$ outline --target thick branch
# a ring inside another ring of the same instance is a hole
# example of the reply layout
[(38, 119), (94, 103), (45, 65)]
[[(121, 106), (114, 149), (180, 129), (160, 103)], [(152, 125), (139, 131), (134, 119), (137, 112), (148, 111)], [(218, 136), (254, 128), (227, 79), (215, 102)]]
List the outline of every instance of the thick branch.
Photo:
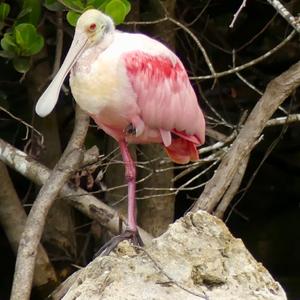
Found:
[[(118, 235), (121, 227), (125, 228), (127, 223), (126, 218), (121, 215), (115, 210), (107, 205), (97, 198), (89, 194), (83, 189), (74, 187), (66, 183), (60, 191), (59, 196), (64, 198), (69, 201), (70, 204), (87, 216), (97, 221), (111, 232)], [(50, 175), (50, 170), (30, 157), (25, 153), (17, 149), (1, 139), (0, 140), (0, 160), (24, 176), (38, 185), (42, 185), (46, 182)], [(141, 228), (139, 228), (139, 232), (145, 244), (149, 244), (153, 236), (150, 235)]]
[(55, 167), (50, 176), (40, 191), (34, 203), (28, 216), (24, 231), (21, 238), (19, 246), (15, 270), (13, 285), (12, 289), (11, 300), (17, 300), (22, 299), (26, 300), (30, 298), (30, 294), (34, 270), (37, 248), (40, 241), (45, 223), (46, 217), (51, 206), (54, 202), (60, 190), (68, 179), (77, 168), (82, 160), (82, 148), (88, 128), (90, 118), (77, 107), (76, 114), (75, 127), (72, 135), (67, 147), (58, 163)]
[[(9, 174), (5, 165), (0, 161), (0, 186), (1, 190), (0, 199), (0, 222), (14, 252), (17, 253), (18, 247), (19, 242), (23, 231), (27, 216), (25, 211), (22, 206), (18, 196), (15, 190)], [(35, 266), (35, 269), (33, 282), (34, 286), (39, 287), (48, 283), (51, 281), (53, 282), (57, 282), (56, 274), (50, 262), (47, 254), (42, 246), (40, 245), (37, 252), (37, 262)]]
[(230, 204), (232, 200), (236, 194), (240, 186), (246, 170), (247, 166), (248, 166), (249, 156), (243, 160), (238, 168), (236, 173), (229, 187), (225, 193), (222, 199), (222, 200), (217, 207), (215, 211), (214, 215), (222, 219), (226, 210)]
[(227, 189), (236, 173), (241, 163), (250, 153), (257, 139), (273, 114), (281, 104), (300, 84), (300, 61), (291, 67), (291, 68), (274, 79), (268, 84), (264, 94), (255, 106), (229, 151), (224, 157), (215, 174), (207, 184), (203, 192), (193, 208), (193, 211), (201, 209), (212, 212), (221, 199), (224, 193)]

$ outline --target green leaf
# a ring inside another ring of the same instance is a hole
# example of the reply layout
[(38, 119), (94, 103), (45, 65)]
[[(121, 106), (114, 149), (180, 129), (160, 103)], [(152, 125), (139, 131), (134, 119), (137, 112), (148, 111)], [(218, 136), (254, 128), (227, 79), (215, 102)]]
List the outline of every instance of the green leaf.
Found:
[(25, 24), (20, 24), (15, 27), (14, 30), (16, 44), (20, 47), (22, 56), (29, 56), (33, 55), (37, 53), (42, 49), (44, 45), (44, 41), (43, 36), (40, 35), (37, 31), (35, 27), (31, 24), (23, 23)]
[(131, 8), (131, 3), (129, 1), (125, 0), (121, 0), (126, 7), (126, 15), (130, 12)]
[(13, 59), (13, 65), (16, 70), (21, 73), (25, 73), (29, 70), (31, 66), (31, 62), (30, 58), (26, 57), (17, 57)]
[(78, 19), (80, 16), (80, 14), (73, 11), (69, 11), (66, 16), (67, 20), (70, 25), (75, 27)]
[(3, 22), (8, 15), (10, 11), (10, 5), (6, 3), (0, 3), (0, 22)]
[(104, 3), (105, 5), (111, 0), (88, 0), (87, 3), (86, 7), (92, 7), (96, 9), (99, 9)]
[(31, 8), (24, 8), (26, 9), (22, 9), (17, 16), (17, 18), (19, 21), (20, 23), (20, 19), (21, 19), (25, 17), (31, 12)]
[(45, 0), (44, 3), (44, 5), (48, 10), (53, 11), (63, 11), (64, 7), (62, 4), (55, 0)]
[(128, 12), (128, 8), (124, 3), (122, 0), (111, 0), (105, 7), (105, 8), (104, 12), (108, 15), (111, 16), (115, 23), (117, 25), (123, 22)]
[(103, 0), (102, 4), (98, 5), (100, 6), (96, 8), (104, 12), (105, 10), (106, 5), (112, 0)]
[(10, 52), (3, 50), (5, 51), (1, 51), (0, 49), (0, 57), (2, 57), (7, 59), (11, 59), (16, 55), (12, 52)]
[(1, 46), (4, 51), (9, 54), (13, 56), (14, 54), (18, 55), (19, 51), (19, 48), (15, 41), (15, 39), (13, 33), (9, 32), (11, 33), (5, 33), (2, 39), (1, 40)]
[(83, 12), (83, 11), (85, 7), (85, 6), (81, 0), (60, 0), (61, 3), (65, 6), (71, 10), (79, 13)]
[(39, 0), (23, 0), (23, 2), (22, 9), (17, 18), (17, 24), (26, 23), (30, 23), (36, 26), (38, 23), (40, 19), (41, 13), (41, 1)]

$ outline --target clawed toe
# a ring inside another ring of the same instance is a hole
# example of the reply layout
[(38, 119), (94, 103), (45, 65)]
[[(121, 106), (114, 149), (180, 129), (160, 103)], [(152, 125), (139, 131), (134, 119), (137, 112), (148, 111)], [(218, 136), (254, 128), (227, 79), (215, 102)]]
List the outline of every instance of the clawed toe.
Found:
[(96, 253), (93, 258), (100, 256), (106, 256), (110, 254), (110, 252), (114, 250), (118, 245), (118, 244), (124, 240), (129, 240), (131, 241), (133, 245), (144, 246), (144, 244), (138, 232), (138, 231), (125, 230), (124, 232), (119, 235), (114, 237), (109, 241), (102, 246)]

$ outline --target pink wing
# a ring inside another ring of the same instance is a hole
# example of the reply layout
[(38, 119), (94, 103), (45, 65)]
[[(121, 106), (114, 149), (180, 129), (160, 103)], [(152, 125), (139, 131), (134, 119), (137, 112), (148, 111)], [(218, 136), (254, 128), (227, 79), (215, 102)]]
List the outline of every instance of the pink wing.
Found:
[(170, 131), (185, 139), (197, 144), (204, 144), (205, 136), (205, 121), (194, 91), (189, 81), (188, 76), (180, 60), (174, 54), (171, 58), (167, 55), (160, 55), (156, 56), (140, 51), (125, 53), (123, 57), (128, 75), (134, 90), (137, 95), (137, 102), (141, 110), (142, 118), (145, 124), (151, 128), (156, 128), (161, 130), (161, 134), (165, 144), (165, 140), (171, 139)]

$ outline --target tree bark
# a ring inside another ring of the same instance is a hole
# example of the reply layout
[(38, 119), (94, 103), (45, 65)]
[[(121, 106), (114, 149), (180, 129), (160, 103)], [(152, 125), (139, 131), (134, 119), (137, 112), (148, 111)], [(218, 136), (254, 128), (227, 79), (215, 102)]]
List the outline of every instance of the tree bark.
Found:
[(193, 211), (201, 209), (210, 212), (214, 211), (214, 210), (222, 198), (232, 181), (235, 175), (238, 171), (242, 161), (246, 159), (250, 154), (265, 126), (274, 113), (278, 108), (300, 84), (300, 62), (298, 62), (280, 75), (269, 82), (263, 95), (254, 107), (238, 135), (223, 159), (213, 176), (206, 185), (204, 190), (194, 206)]
[[(0, 164), (0, 191), (1, 189), (0, 198), (0, 222), (14, 252), (17, 253), (19, 243), (26, 221), (27, 216), (21, 204), (18, 196), (15, 190), (6, 167), (1, 161)], [(40, 287), (50, 283), (53, 284), (57, 283), (57, 278), (55, 272), (43, 247), (40, 245), (38, 249), (33, 282), (34, 287)]]

